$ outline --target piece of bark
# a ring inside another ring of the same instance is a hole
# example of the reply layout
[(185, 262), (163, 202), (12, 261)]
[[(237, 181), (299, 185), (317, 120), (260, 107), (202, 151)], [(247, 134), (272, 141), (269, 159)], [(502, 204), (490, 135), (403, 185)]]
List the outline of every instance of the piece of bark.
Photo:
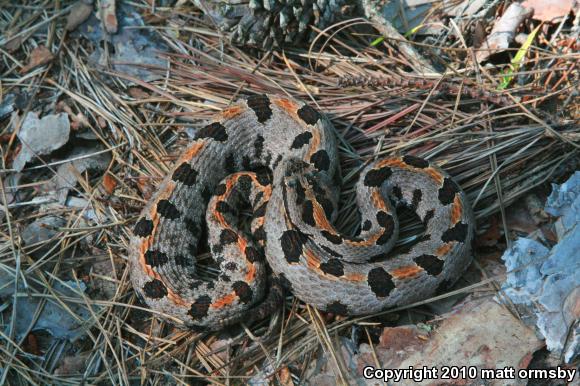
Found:
[(534, 10), (525, 8), (521, 5), (517, 3), (512, 3), (505, 11), (503, 15), (498, 19), (484, 43), (479, 48), (475, 53), (477, 62), (481, 62), (487, 59), (493, 54), (500, 52), (508, 48), (510, 43), (513, 41), (517, 30), (521, 23), (530, 16)]

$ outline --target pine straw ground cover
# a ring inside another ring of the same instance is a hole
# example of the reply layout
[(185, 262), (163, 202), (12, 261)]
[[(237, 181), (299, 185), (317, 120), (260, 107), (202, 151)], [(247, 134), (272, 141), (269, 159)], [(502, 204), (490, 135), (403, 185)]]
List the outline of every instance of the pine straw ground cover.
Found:
[[(338, 227), (350, 233), (357, 229), (352, 187), (362, 163), (379, 155), (416, 154), (436, 161), (459, 181), (473, 204), (481, 233), (489, 227), (490, 219), (497, 215), (505, 221), (505, 209), (531, 190), (561, 178), (577, 167), (580, 140), (578, 126), (578, 54), (573, 54), (574, 36), (544, 28), (508, 87), (499, 93), (506, 65), (474, 66), (470, 51), (451, 33), (436, 46), (418, 45), (418, 49), (435, 55), (448, 70), (444, 78), (433, 76), (430, 84), (402, 74), (413, 68), (413, 63), (397, 51), (397, 40), (370, 45), (379, 35), (359, 19), (326, 31), (314, 46), (264, 52), (231, 47), (192, 9), (152, 9), (143, 2), (134, 4), (150, 23), (147, 28), (168, 46), (167, 67), (146, 69), (160, 76), (150, 83), (108, 68), (89, 64), (88, 57), (95, 47), (84, 39), (64, 33), (66, 6), (57, 2), (29, 1), (24, 8), (4, 7), (0, 13), (3, 23), (19, 41), (13, 48), (2, 47), (2, 96), (16, 91), (29, 95), (16, 114), (0, 121), (3, 174), (0, 272), (12, 279), (0, 283), (3, 290), (0, 336), (0, 384), (124, 384), (241, 383), (261, 373), (278, 382), (299, 381), (314, 357), (327, 354), (339, 375), (348, 371), (337, 357), (337, 336), (355, 334), (365, 340), (404, 309), (415, 320), (429, 320), (435, 316), (419, 304), (362, 318), (339, 318), (317, 311), (289, 296), (280, 314), (273, 316), (274, 331), (263, 336), (272, 321), (231, 328), (221, 333), (201, 333), (179, 329), (158, 319), (133, 295), (126, 263), (128, 236), (140, 210), (194, 131), (204, 120), (242, 95), (257, 93), (285, 94), (311, 103), (329, 116), (339, 133), (344, 186)], [(16, 135), (28, 110), (44, 115), (66, 110), (77, 132), (87, 131), (112, 158), (104, 170), (78, 172), (76, 185), (69, 195), (87, 200), (85, 207), (34, 200), (54, 189), (51, 184), (62, 153), (35, 159), (23, 170), (16, 187), (9, 184), (16, 173), (10, 165), (22, 146)], [(16, 337), (18, 299), (39, 299), (36, 318), (48, 303), (60, 304), (63, 313), (78, 317), (71, 307), (82, 307), (88, 317), (79, 321), (83, 333), (76, 340), (58, 339), (25, 325), (26, 334)], [(62, 217), (65, 225), (52, 228), (51, 237), (29, 245), (23, 242), (22, 231), (26, 226), (48, 215)], [(496, 279), (477, 264), (471, 270), (486, 279), (459, 282), (453, 293), (494, 292)], [(44, 65), (22, 72), (34, 48), (44, 44), (55, 56)], [(56, 283), (86, 283), (87, 291), (60, 292)], [(200, 262), (201, 275), (210, 278), (215, 275), (205, 253)], [(420, 230), (410, 221), (402, 237), (409, 242)], [(512, 234), (505, 228), (507, 246)], [(86, 220), (87, 211), (97, 214)]]

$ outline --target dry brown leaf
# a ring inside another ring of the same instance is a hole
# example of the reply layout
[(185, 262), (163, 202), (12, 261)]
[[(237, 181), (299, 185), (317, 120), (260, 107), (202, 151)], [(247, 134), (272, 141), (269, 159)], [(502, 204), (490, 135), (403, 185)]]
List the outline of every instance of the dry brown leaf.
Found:
[(403, 326), (391, 328), (388, 327), (384, 329), (380, 337), (380, 342), (379, 347), (387, 347), (394, 351), (399, 351), (412, 348), (423, 344), (421, 338), (419, 337), (424, 336), (424, 332), (419, 330), (416, 326)]
[(103, 129), (106, 128), (107, 124), (107, 121), (102, 116), (98, 116), (97, 119), (97, 121), (99, 128)]
[(292, 380), (291, 373), (288, 368), (289, 367), (285, 366), (279, 370), (279, 380), (281, 385), (286, 386), (292, 386), (295, 384)]
[(20, 130), (17, 135), (22, 145), (22, 147), (15, 158), (12, 167), (18, 171), (22, 171), (25, 165), (32, 160), (39, 156), (49, 154), (53, 151), (59, 149), (68, 142), (70, 135), (70, 122), (67, 114), (63, 113), (46, 115), (40, 119), (37, 112), (28, 112), (24, 118)]
[(27, 335), (27, 336), (25, 341), (23, 345), (23, 349), (27, 352), (36, 355), (41, 355), (40, 349), (39, 348), (37, 336), (32, 332)]
[(152, 196), (154, 192), (154, 188), (151, 184), (151, 179), (146, 177), (139, 177), (137, 180), (137, 186), (140, 191), (141, 191), (143, 199), (147, 200)]
[(75, 114), (71, 107), (64, 101), (57, 102), (57, 111), (59, 112), (63, 111), (66, 112), (71, 120), (71, 124), (70, 125), (72, 130), (77, 130), (83, 127), (90, 127), (90, 124), (86, 116), (80, 112)]
[(63, 163), (56, 168), (56, 173), (54, 178), (58, 200), (61, 204), (65, 203), (67, 199), (69, 191), (75, 188), (76, 184), (83, 179), (82, 174), (86, 171), (92, 170), (97, 171), (105, 170), (111, 159), (110, 154), (99, 152), (103, 149), (99, 146), (77, 146), (69, 155), (71, 161)]
[(110, 174), (106, 174), (104, 177), (103, 182), (103, 186), (105, 190), (108, 194), (112, 194), (117, 186), (117, 182)]
[(84, 372), (85, 367), (85, 363), (88, 357), (88, 354), (82, 354), (80, 355), (68, 356), (63, 359), (59, 367), (55, 369), (54, 374), (57, 375), (80, 374)]
[(553, 1), (537, 0), (527, 0), (522, 3), (522, 7), (531, 8), (534, 10), (532, 18), (534, 19), (552, 23), (558, 22), (561, 18), (569, 14), (573, 10), (577, 12), (580, 5), (579, 1), (571, 0), (557, 0)]
[(141, 100), (145, 99), (150, 98), (150, 94), (146, 92), (146, 91), (139, 87), (130, 87), (128, 90), (129, 95), (138, 100)]
[(43, 45), (37, 47), (32, 51), (29, 59), (29, 63), (23, 67), (20, 71), (21, 74), (24, 74), (37, 67), (49, 63), (54, 57), (51, 51)]
[[(442, 366), (475, 366), (479, 368), (502, 368), (510, 366), (516, 369), (526, 368), (536, 350), (543, 346), (543, 342), (536, 337), (535, 332), (516, 319), (505, 307), (490, 298), (475, 300), (468, 300), (447, 315), (436, 329), (430, 333), (427, 340), (420, 338), (427, 335), (415, 326), (405, 326), (385, 329), (380, 343), (373, 350), (366, 344), (361, 345), (357, 359), (357, 374), (362, 376), (364, 367), (375, 365), (375, 355), (384, 367), (401, 369), (420, 368), (427, 363), (431, 367), (436, 366), (441, 372)], [(474, 379), (449, 379), (447, 384), (480, 385), (483, 381), (477, 375)], [(488, 385), (504, 385), (506, 380), (488, 380)], [(417, 384), (413, 381), (408, 379), (399, 383), (405, 385)], [(441, 384), (440, 378), (429, 384)], [(510, 384), (523, 384), (514, 381), (510, 380)], [(403, 339), (403, 343), (397, 343), (398, 338)]]
[(479, 246), (485, 246), (489, 247), (497, 245), (499, 240), (502, 236), (501, 230), (497, 216), (493, 216), (490, 220), (490, 225), (489, 229), (487, 229), (485, 233), (476, 237), (476, 244)]

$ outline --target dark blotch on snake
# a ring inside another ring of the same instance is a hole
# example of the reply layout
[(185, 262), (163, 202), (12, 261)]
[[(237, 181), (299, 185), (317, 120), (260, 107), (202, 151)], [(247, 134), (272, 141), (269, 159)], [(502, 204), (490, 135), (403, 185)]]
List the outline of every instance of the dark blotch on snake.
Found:
[(222, 214), (235, 213), (231, 206), (226, 202), (224, 201), (218, 201), (216, 204), (215, 209), (216, 207), (216, 211)]
[(251, 157), (244, 155), (242, 158), (241, 163), (243, 170), (252, 170), (253, 162)]
[(309, 164), (301, 160), (299, 160), (293, 159), (288, 165), (285, 172), (285, 176), (288, 177), (293, 176), (291, 175), (302, 173), (310, 168)]
[(251, 246), (247, 246), (245, 249), (245, 255), (248, 261), (252, 262), (253, 263), (255, 262), (264, 260), (264, 255), (262, 251), (255, 248)]
[(400, 187), (398, 186), (394, 186), (393, 185), (392, 190), (391, 194), (398, 200), (401, 201), (403, 197), (402, 196), (402, 191)]
[(413, 193), (411, 206), (413, 209), (417, 209), (420, 202), (422, 198), (422, 192), (420, 189), (416, 189), (412, 191), (414, 192)]
[(214, 122), (198, 130), (195, 136), (195, 139), (206, 138), (212, 138), (217, 141), (224, 142), (229, 138), (226, 132), (226, 128), (220, 123), (218, 122)]
[(141, 218), (136, 224), (133, 231), (134, 234), (139, 237), (145, 237), (150, 236), (153, 230), (153, 222), (144, 218)]
[(166, 264), (168, 260), (168, 258), (166, 254), (160, 251), (150, 250), (149, 250), (145, 252), (144, 256), (146, 264), (154, 268)]
[(217, 254), (221, 254), (223, 251), (224, 245), (222, 244), (215, 244), (211, 246), (211, 250), (212, 254), (216, 255)]
[(253, 235), (255, 240), (258, 241), (266, 241), (266, 232), (263, 225), (262, 224), (259, 228), (254, 231)]
[(384, 228), (392, 228), (393, 226), (393, 220), (392, 216), (384, 211), (378, 211), (376, 215), (376, 218), (379, 225)]
[(452, 241), (465, 242), (468, 232), (469, 226), (462, 222), (458, 222), (454, 227), (447, 230), (442, 234), (441, 240), (446, 243)]
[(220, 244), (225, 245), (237, 242), (238, 240), (238, 234), (234, 231), (230, 229), (223, 229), (221, 233), (220, 234)]
[(282, 235), (280, 239), (281, 246), (286, 260), (289, 263), (298, 263), (301, 255), (303, 246), (307, 239), (304, 234), (296, 230), (286, 230)]
[(363, 232), (364, 231), (368, 231), (370, 230), (372, 226), (372, 223), (369, 219), (365, 220), (361, 228)]
[(305, 199), (305, 191), (303, 186), (298, 182), (296, 182), (295, 186), (292, 187), (294, 188), (296, 195), (296, 203), (297, 205), (301, 205), (304, 203)]
[(255, 210), (253, 212), (254, 217), (259, 218), (257, 217), (262, 217), (265, 215), (267, 207), (268, 202), (266, 202), (261, 205)]
[(314, 125), (320, 119), (320, 115), (316, 110), (311, 107), (307, 105), (305, 105), (298, 109), (297, 113), (300, 119), (301, 119), (305, 122), (310, 125)]
[(265, 241), (266, 239), (266, 234), (263, 226), (258, 227), (253, 233), (253, 236), (256, 241)]
[(312, 227), (316, 226), (316, 223), (314, 217), (313, 206), (312, 201), (308, 200), (305, 200), (302, 206), (302, 220), (308, 225), (312, 226)]
[(242, 194), (244, 199), (248, 197), (250, 195), (251, 189), (253, 182), (252, 178), (248, 175), (241, 175), (238, 179), (237, 181), (236, 188), (238, 192)]
[(187, 186), (191, 186), (195, 184), (198, 174), (198, 172), (191, 167), (187, 162), (184, 162), (175, 170), (172, 176), (172, 181), (178, 181), (182, 183)]
[(385, 230), (381, 236), (376, 240), (376, 245), (382, 245), (387, 244), (390, 240), (392, 236), (392, 232), (389, 232)]
[(347, 306), (343, 304), (339, 301), (334, 301), (334, 302), (327, 305), (326, 307), (326, 311), (334, 314), (344, 316), (348, 315), (348, 313)]
[(291, 292), (292, 292), (292, 285), (290, 281), (288, 280), (284, 274), (285, 273), (280, 273), (277, 278), (281, 286), (285, 289)]
[(407, 165), (423, 169), (423, 168), (427, 168), (429, 166), (429, 162), (426, 160), (422, 158), (414, 156), (409, 155), (405, 155), (402, 159)]
[(258, 205), (258, 204), (262, 199), (264, 195), (264, 193), (263, 191), (259, 191), (256, 195), (254, 201), (252, 205), (254, 206), (254, 207)]
[(324, 273), (339, 277), (344, 275), (344, 267), (341, 261), (335, 258), (331, 258), (333, 259), (330, 259), (326, 262), (320, 264), (320, 268)]
[(299, 149), (305, 145), (307, 145), (310, 141), (312, 137), (313, 136), (311, 132), (307, 131), (300, 134), (295, 137), (293, 142), (291, 145), (291, 149)]
[(265, 95), (251, 95), (247, 100), (247, 104), (249, 108), (253, 110), (256, 115), (257, 119), (259, 123), (263, 123), (267, 121), (272, 115), (272, 111), (270, 107), (270, 102), (269, 98)]
[(377, 220), (379, 224), (384, 230), (383, 234), (377, 239), (376, 244), (379, 245), (383, 245), (389, 241), (393, 234), (395, 227), (395, 223), (392, 215), (386, 213), (386, 212), (381, 211), (377, 213)]
[(256, 172), (256, 178), (259, 184), (263, 186), (269, 186), (271, 182), (271, 178), (270, 174), (268, 170), (264, 168), (262, 168)]
[(144, 284), (143, 289), (143, 293), (148, 297), (154, 299), (160, 299), (166, 296), (168, 292), (166, 286), (160, 280), (154, 279), (153, 280)]
[(369, 271), (368, 276), (368, 283), (370, 287), (374, 294), (378, 297), (386, 297), (395, 289), (395, 285), (392, 279), (392, 276), (381, 267), (377, 267)]
[(326, 230), (322, 230), (321, 233), (322, 236), (332, 243), (338, 245), (342, 243), (343, 241), (342, 237), (339, 235), (333, 234), (329, 232)]
[(275, 170), (276, 169), (283, 158), (282, 155), (278, 155), (278, 156), (272, 165), (272, 170)]
[(435, 294), (438, 295), (445, 293), (446, 291), (450, 289), (454, 282), (448, 279), (445, 279), (441, 281), (437, 287)]
[(433, 209), (431, 209), (427, 211), (422, 221), (424, 227), (427, 227), (430, 220), (434, 217), (434, 214), (435, 210)]
[(191, 317), (195, 319), (200, 318), (207, 316), (209, 308), (212, 302), (211, 298), (207, 295), (203, 295), (198, 297), (192, 305), (188, 313)]
[(172, 220), (177, 219), (180, 217), (180, 213), (176, 207), (169, 201), (164, 199), (157, 202), (157, 213), (163, 217)]
[(195, 280), (191, 282), (190, 282), (188, 286), (189, 289), (193, 290), (197, 290), (204, 282), (200, 280)]
[(254, 146), (255, 150), (254, 155), (256, 158), (261, 158), (264, 146), (264, 142), (265, 140), (263, 136), (260, 135), (259, 134), (254, 142)]
[(233, 153), (228, 154), (224, 159), (224, 169), (228, 175), (234, 173), (236, 170), (236, 165), (235, 158), (233, 154)]
[(427, 273), (433, 276), (437, 276), (443, 271), (444, 261), (440, 260), (435, 256), (426, 254), (422, 254), (424, 255), (418, 256), (413, 259), (417, 265), (424, 269)]
[(227, 188), (225, 184), (222, 183), (217, 186), (215, 190), (215, 195), (219, 196), (223, 195), (227, 192)]
[(238, 281), (232, 284), (232, 286), (234, 291), (239, 298), (241, 302), (245, 304), (249, 303), (252, 299), (253, 295), (253, 291), (247, 283), (243, 281)]
[(263, 164), (265, 165), (269, 165), (271, 162), (272, 158), (272, 154), (271, 152), (267, 152), (267, 154), (262, 158), (263, 160)]
[(238, 267), (236, 263), (234, 262), (229, 262), (225, 264), (225, 269), (228, 270), (233, 271), (237, 270)]
[(325, 150), (321, 149), (315, 153), (311, 156), (310, 161), (314, 166), (316, 168), (321, 171), (328, 171), (328, 170), (330, 166), (330, 159), (328, 154)]
[(438, 194), (439, 201), (444, 205), (447, 205), (452, 203), (455, 197), (455, 194), (459, 192), (460, 190), (459, 186), (451, 179), (446, 177), (443, 182), (443, 186), (439, 189)]
[(370, 187), (380, 187), (383, 183), (387, 179), (391, 176), (392, 172), (391, 168), (387, 167), (382, 167), (382, 168), (370, 170), (366, 175), (364, 181), (364, 185)]

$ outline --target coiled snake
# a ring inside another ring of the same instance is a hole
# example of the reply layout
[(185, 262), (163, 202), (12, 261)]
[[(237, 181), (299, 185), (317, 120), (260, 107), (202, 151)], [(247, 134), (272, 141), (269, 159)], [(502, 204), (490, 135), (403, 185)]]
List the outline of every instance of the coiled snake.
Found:
[[(183, 153), (144, 209), (134, 229), (130, 247), (131, 279), (136, 292), (151, 308), (181, 320), (188, 326), (215, 329), (237, 322), (265, 316), (274, 304), (281, 302), (280, 284), (287, 286), (299, 299), (320, 309), (337, 314), (354, 315), (373, 313), (389, 307), (406, 304), (431, 296), (439, 286), (453, 283), (470, 263), (470, 247), (474, 232), (474, 218), (464, 193), (450, 176), (424, 159), (413, 156), (375, 160), (362, 170), (355, 189), (361, 220), (359, 235), (352, 237), (339, 233), (332, 224), (337, 210), (336, 180), (338, 165), (336, 142), (331, 124), (323, 115), (307, 105), (284, 97), (257, 95), (227, 108), (197, 132), (195, 139)], [(386, 255), (397, 239), (399, 227), (394, 203), (402, 203), (412, 207), (423, 223), (426, 233), (409, 250), (395, 256)], [(221, 272), (215, 280), (201, 280), (196, 273), (196, 255), (205, 225), (211, 253)], [(249, 227), (244, 225), (242, 211), (252, 211)], [(267, 264), (271, 267), (275, 277), (268, 286)]]

